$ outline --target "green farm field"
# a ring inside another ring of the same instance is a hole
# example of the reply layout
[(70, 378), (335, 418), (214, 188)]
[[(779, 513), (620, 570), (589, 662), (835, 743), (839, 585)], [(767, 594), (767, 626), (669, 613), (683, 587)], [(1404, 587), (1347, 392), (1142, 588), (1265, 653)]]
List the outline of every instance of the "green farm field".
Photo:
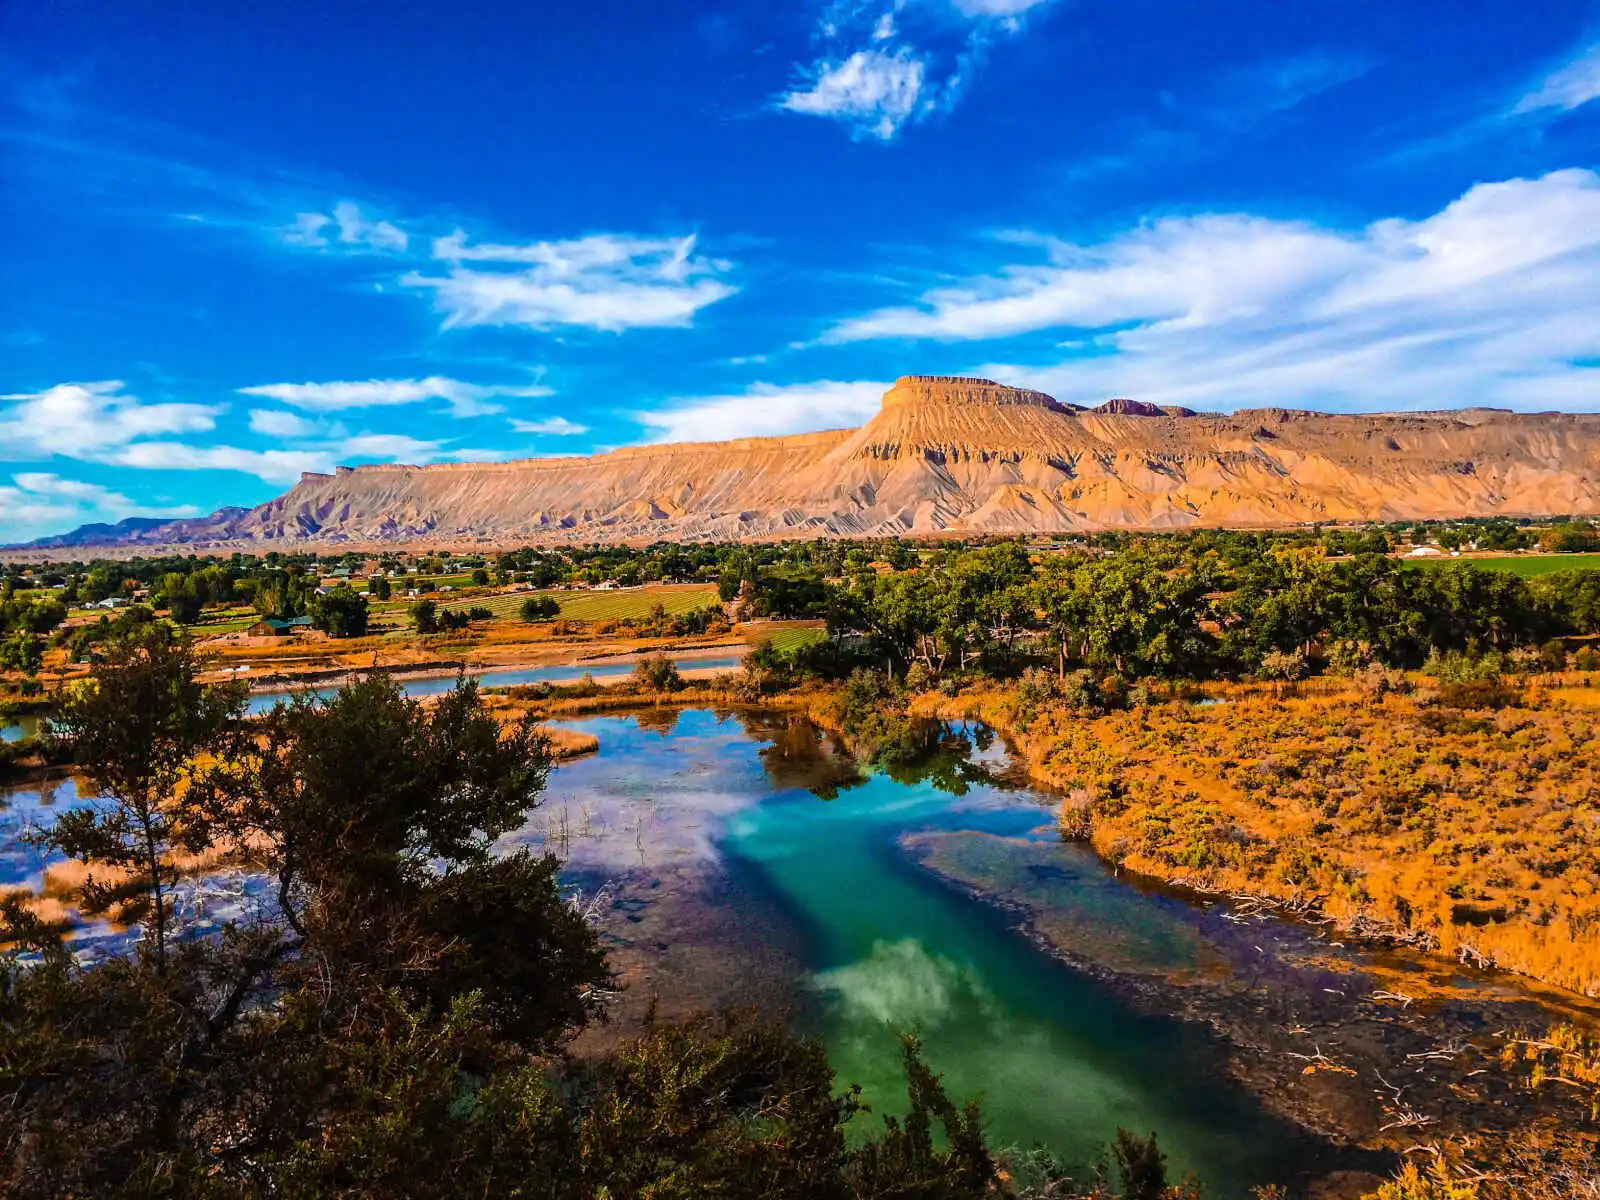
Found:
[(1420, 560), (1406, 560), (1409, 567), (1432, 567), (1448, 563), (1463, 563), (1482, 569), (1507, 571), (1525, 578), (1531, 578), (1564, 571), (1600, 569), (1600, 554), (1543, 554), (1539, 555), (1475, 556), (1458, 558), (1444, 557)]
[(487, 608), (498, 618), (516, 618), (523, 603), (535, 595), (551, 596), (561, 606), (560, 619), (583, 621), (635, 619), (648, 617), (655, 606), (660, 604), (670, 616), (717, 603), (717, 588), (711, 585), (667, 585), (620, 591), (574, 591), (514, 592), (453, 602), (440, 606), (452, 610), (464, 610), (478, 607)]
[(787, 652), (825, 640), (827, 636), (826, 629), (817, 625), (800, 625), (767, 629), (760, 632), (759, 639), (769, 641), (776, 651)]

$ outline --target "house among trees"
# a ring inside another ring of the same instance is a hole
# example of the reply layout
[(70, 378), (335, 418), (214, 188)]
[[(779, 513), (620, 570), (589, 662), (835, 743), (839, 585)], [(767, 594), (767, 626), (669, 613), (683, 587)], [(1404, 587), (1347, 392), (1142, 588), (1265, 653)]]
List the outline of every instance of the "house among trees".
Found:
[(247, 633), (251, 636), (289, 636), (301, 630), (308, 630), (312, 628), (312, 618), (308, 616), (301, 616), (290, 619), (266, 618), (249, 627)]

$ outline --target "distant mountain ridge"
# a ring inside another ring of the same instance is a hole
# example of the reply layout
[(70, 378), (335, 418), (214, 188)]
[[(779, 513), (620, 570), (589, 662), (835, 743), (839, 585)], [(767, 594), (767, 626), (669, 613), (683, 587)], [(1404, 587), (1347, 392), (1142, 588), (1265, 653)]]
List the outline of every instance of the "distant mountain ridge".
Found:
[(33, 546), (170, 545), (245, 548), (290, 544), (479, 540), (497, 543), (1048, 532), (1110, 528), (1273, 527), (1320, 521), (1600, 513), (1600, 414), (1520, 413), (1488, 409), (1380, 414), (1329, 414), (1282, 408), (1208, 414), (1118, 398), (1090, 411), (987, 379), (907, 375), (886, 392), (880, 413), (859, 429), (721, 442), (632, 447), (590, 457), (413, 466), (376, 464), (305, 476), (282, 496), (252, 509), (227, 508), (207, 517), (160, 522), (137, 518), (41, 540)]

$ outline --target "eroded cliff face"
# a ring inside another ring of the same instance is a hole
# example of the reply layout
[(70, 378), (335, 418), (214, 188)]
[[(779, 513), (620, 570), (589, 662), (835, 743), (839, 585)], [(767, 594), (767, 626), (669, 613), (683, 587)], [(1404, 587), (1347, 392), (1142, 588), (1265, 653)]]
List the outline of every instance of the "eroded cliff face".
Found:
[(1042, 394), (978, 379), (909, 375), (890, 388), (879, 415), (859, 429), (774, 438), (625, 449), (598, 456), (502, 463), (343, 468), (334, 476), (311, 475), (267, 505), (137, 531), (140, 543), (244, 543), (489, 539), (498, 542), (834, 536), (1285, 525), (1313, 521), (1600, 512), (1600, 414), (1516, 414), (1491, 410), (1379, 415), (1330, 415), (1283, 409), (1249, 410), (1222, 417), (1114, 400), (1096, 410), (1075, 409)]

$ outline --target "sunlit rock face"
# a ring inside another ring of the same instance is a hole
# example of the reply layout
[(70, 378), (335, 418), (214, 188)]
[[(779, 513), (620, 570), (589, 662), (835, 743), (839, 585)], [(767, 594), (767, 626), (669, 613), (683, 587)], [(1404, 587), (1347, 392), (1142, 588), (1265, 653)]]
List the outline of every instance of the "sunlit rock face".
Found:
[(877, 415), (860, 429), (716, 442), (628, 448), (601, 455), (498, 463), (364, 466), (305, 477), (281, 497), (249, 510), (227, 508), (210, 517), (97, 533), (66, 544), (212, 545), (221, 548), (287, 543), (462, 542), (520, 543), (1055, 532), (1111, 528), (1278, 527), (1312, 522), (1600, 512), (1600, 415), (1469, 410), (1397, 414), (1324, 414), (1279, 407), (1212, 415), (1120, 397), (1088, 410), (988, 379), (912, 375), (896, 380)]

